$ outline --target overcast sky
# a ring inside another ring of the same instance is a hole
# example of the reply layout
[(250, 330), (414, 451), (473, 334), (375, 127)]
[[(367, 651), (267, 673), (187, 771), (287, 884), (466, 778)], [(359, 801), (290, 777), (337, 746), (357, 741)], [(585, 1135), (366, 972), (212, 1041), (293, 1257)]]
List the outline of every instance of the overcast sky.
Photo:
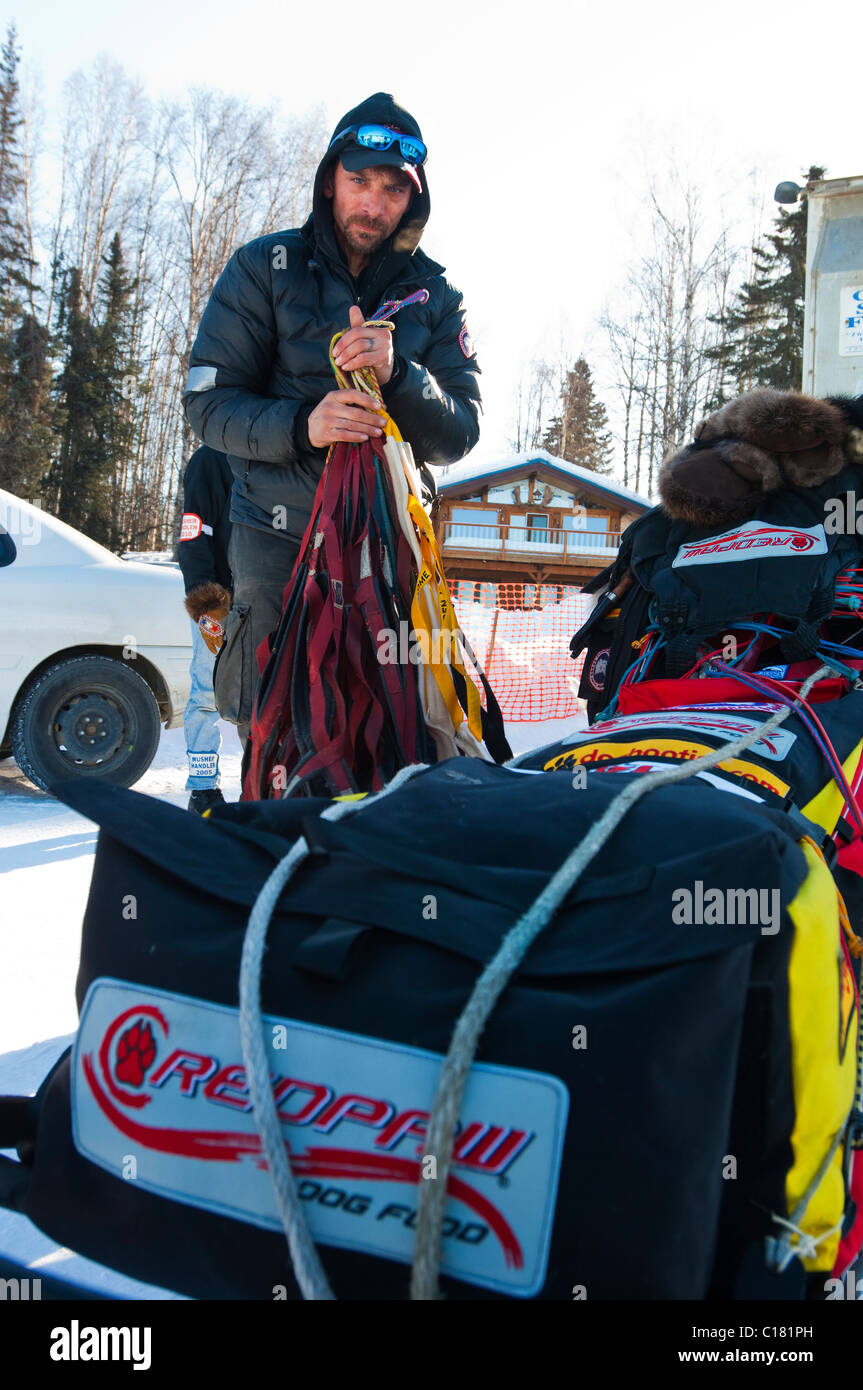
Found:
[(485, 406), (481, 452), (504, 451), (511, 428), (513, 394), (520, 361), (556, 351), (562, 334), (572, 351), (600, 352), (595, 317), (621, 291), (627, 261), (637, 254), (638, 209), (651, 172), (661, 175), (673, 154), (700, 178), (711, 199), (725, 196), (730, 215), (744, 226), (757, 208), (772, 217), (774, 184), (820, 162), (832, 178), (863, 173), (860, 59), (854, 8), (848, 3), (750, 0), (708, 5), (672, 0), (618, 4), (452, 0), (419, 5), (323, 3), (178, 4), (176, 0), (80, 0), (62, 8), (53, 0), (28, 0), (5, 13), (17, 23), (24, 67), (38, 71), (50, 124), (65, 77), (104, 50), (140, 78), (152, 97), (175, 95), (191, 84), (206, 84), (298, 114), (322, 101), (331, 122), (374, 90), (390, 90), (418, 119), (427, 143), (432, 215), (422, 243), (464, 293), (480, 362)]

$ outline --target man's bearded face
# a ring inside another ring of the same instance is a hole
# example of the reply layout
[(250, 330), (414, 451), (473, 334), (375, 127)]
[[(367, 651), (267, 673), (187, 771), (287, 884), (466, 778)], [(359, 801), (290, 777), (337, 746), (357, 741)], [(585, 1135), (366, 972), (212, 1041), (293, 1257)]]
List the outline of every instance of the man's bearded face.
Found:
[(414, 186), (409, 177), (396, 167), (381, 165), (355, 171), (346, 171), (338, 160), (324, 182), (324, 195), (332, 198), (333, 221), (339, 241), (354, 253), (368, 258), (392, 235), (409, 206)]

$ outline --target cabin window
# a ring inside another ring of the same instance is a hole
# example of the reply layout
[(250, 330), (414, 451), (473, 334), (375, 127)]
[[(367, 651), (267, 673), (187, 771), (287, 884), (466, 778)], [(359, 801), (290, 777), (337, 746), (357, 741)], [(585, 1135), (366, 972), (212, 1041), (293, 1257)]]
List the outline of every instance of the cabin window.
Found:
[(609, 517), (595, 514), (580, 514), (573, 516), (563, 516), (563, 527), (566, 531), (579, 533), (578, 544), (587, 548), (604, 546), (608, 545), (607, 534), (611, 529)]
[(451, 541), (465, 541), (475, 546), (486, 544), (497, 545), (499, 541), (498, 514), (496, 509), (486, 509), (459, 507), (452, 507), (450, 523), (447, 529), (447, 539)]

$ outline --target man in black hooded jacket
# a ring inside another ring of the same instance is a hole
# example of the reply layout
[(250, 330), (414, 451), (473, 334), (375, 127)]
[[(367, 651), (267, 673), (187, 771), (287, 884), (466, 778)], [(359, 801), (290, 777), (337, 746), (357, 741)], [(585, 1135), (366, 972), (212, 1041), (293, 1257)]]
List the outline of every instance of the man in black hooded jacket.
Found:
[[(236, 251), (215, 285), (192, 350), (184, 403), (187, 419), (204, 442), (227, 455), (233, 474), (230, 561), (234, 582), (233, 602), (216, 671), (216, 697), (220, 712), (246, 735), (258, 677), (255, 650), (275, 626), (331, 442), (359, 442), (379, 431), (381, 421), (360, 392), (337, 391), (328, 355), (332, 335), (351, 327), (338, 346), (341, 368), (375, 367), (384, 401), (420, 463), (443, 464), (461, 459), (478, 441), (478, 368), (459, 293), (444, 277), (444, 268), (418, 248), (430, 209), (421, 132), (414, 118), (385, 93), (377, 93), (341, 118), (315, 178), (312, 215), (301, 229), (263, 236)], [(428, 291), (428, 301), (408, 307), (395, 320), (395, 333), (361, 327), (384, 301), (402, 299), (421, 287)]]

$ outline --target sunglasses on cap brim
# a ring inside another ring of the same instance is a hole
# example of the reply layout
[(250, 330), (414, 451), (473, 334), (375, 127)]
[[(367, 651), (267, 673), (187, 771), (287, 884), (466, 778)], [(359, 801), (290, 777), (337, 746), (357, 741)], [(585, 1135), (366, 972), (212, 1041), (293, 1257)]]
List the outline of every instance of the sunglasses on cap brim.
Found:
[(363, 124), (337, 133), (331, 144), (330, 149), (338, 142), (344, 142), (351, 139), (361, 146), (374, 151), (385, 151), (397, 142), (402, 158), (409, 164), (422, 165), (427, 157), (427, 148), (422, 140), (412, 136), (397, 132), (385, 126), (374, 124)]

